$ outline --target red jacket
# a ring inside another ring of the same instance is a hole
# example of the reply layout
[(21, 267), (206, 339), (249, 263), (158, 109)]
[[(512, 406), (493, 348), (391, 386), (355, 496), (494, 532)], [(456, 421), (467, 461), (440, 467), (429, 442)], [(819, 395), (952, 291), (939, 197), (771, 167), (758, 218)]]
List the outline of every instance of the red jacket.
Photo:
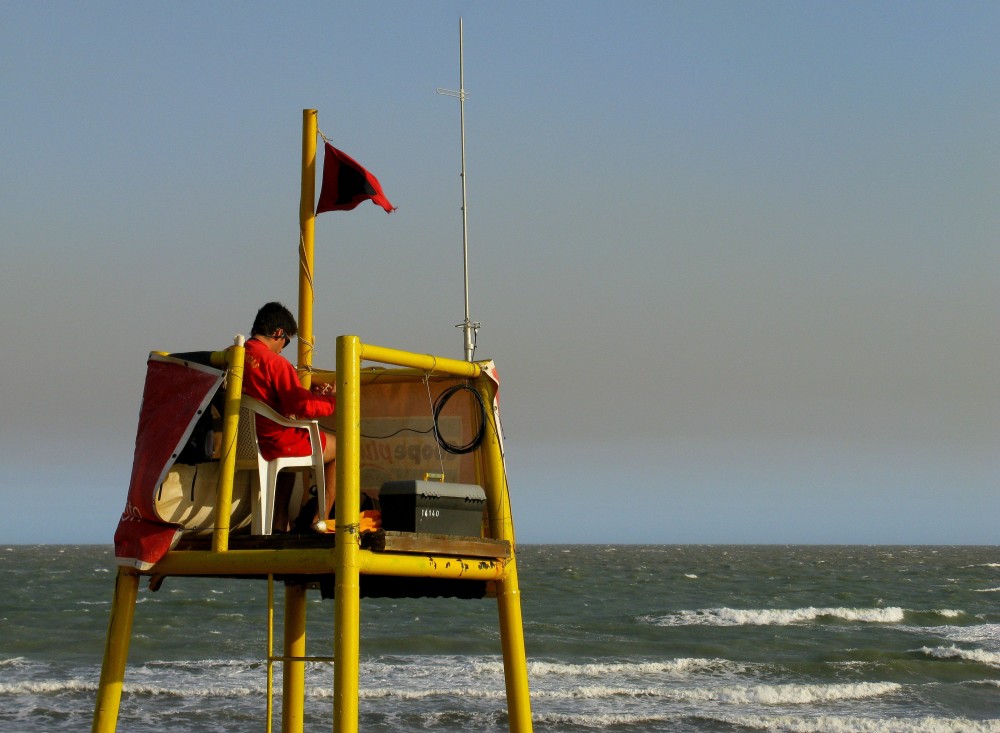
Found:
[[(295, 367), (285, 358), (270, 351), (261, 341), (251, 338), (246, 343), (243, 393), (263, 402), (284, 416), (302, 419), (313, 419), (331, 415), (335, 408), (335, 398), (331, 396), (320, 396), (302, 387)], [(282, 456), (302, 456), (311, 453), (307, 430), (299, 428), (286, 428), (258, 415), (256, 419), (256, 428), (262, 455), (267, 461)], [(321, 438), (325, 447), (325, 434)]]

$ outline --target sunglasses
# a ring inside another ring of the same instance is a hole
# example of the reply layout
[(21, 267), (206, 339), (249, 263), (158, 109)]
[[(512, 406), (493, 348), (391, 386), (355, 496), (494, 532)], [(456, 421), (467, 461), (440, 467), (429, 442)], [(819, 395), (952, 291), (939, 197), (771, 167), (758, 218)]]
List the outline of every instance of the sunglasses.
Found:
[(275, 337), (280, 338), (284, 340), (284, 344), (282, 349), (286, 348), (289, 344), (292, 338), (285, 333), (283, 331), (280, 336)]

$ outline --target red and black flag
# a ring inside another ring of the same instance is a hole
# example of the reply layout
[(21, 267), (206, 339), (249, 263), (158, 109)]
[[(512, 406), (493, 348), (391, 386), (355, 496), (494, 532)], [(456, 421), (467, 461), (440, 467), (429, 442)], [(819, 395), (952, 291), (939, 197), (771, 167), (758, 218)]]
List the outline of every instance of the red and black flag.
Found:
[(365, 200), (370, 200), (384, 209), (389, 214), (395, 209), (384, 194), (377, 178), (349, 156), (326, 142), (324, 164), (321, 190), (316, 210), (317, 214), (328, 211), (343, 211), (352, 210)]

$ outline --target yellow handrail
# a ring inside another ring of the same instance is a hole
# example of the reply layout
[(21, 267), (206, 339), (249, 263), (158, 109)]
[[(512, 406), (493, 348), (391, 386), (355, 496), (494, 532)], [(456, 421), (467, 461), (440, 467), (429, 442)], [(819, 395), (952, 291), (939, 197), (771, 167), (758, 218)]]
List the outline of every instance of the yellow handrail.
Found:
[(359, 343), (359, 359), (393, 365), (414, 368), (431, 373), (473, 378), (479, 377), (482, 371), (480, 365), (474, 362), (470, 362), (427, 354), (420, 354), (369, 344)]

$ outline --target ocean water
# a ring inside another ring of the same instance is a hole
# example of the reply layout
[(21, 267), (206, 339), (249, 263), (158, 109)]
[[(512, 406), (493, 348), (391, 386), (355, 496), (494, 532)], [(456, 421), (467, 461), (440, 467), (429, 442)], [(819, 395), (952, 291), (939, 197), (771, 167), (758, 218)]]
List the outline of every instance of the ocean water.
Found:
[[(1000, 733), (1000, 547), (600, 546), (529, 545), (518, 548), (534, 727), (536, 731), (693, 732), (786, 731), (796, 733)], [(233, 733), (264, 729), (266, 677), (266, 582), (168, 578), (157, 593), (141, 585), (118, 731)], [(0, 732), (89, 731), (93, 711), (115, 574), (110, 546), (0, 546)], [(366, 731), (503, 731), (507, 724), (495, 600), (363, 600), (360, 729)], [(312, 662), (307, 667), (306, 731), (330, 731), (332, 724), (332, 667)], [(331, 655), (333, 603), (310, 591), (308, 609), (308, 654)], [(276, 668), (275, 730), (280, 730), (280, 664)]]

